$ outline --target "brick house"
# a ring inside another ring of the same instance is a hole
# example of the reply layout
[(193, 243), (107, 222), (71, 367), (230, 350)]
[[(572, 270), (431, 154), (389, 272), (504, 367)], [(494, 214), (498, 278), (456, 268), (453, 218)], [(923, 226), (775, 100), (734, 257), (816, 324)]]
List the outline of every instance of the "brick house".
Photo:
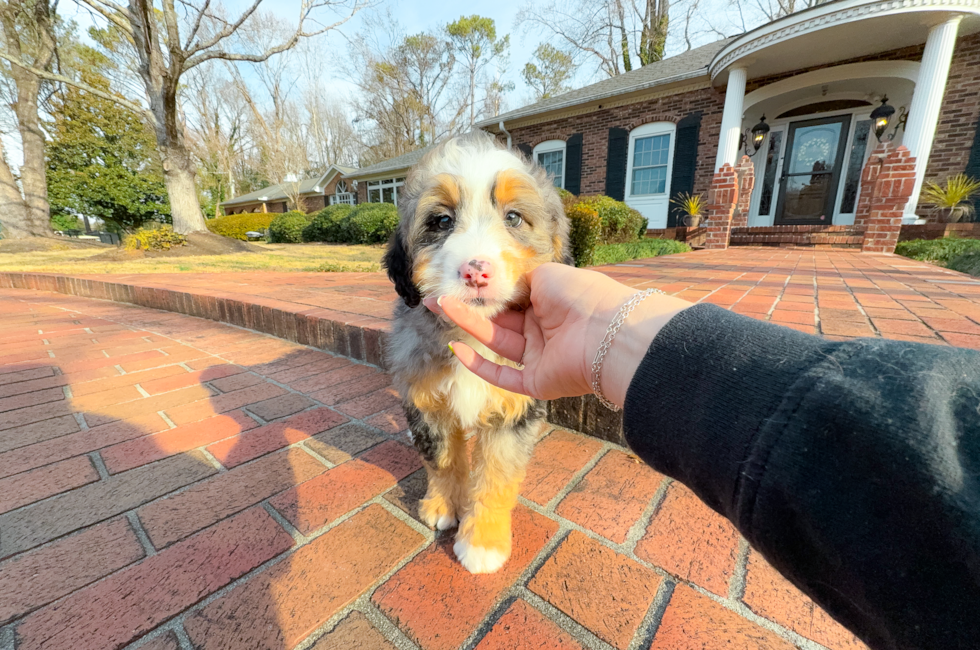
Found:
[[(715, 42), (654, 64), (477, 123), (552, 171), (555, 184), (577, 194), (602, 193), (626, 202), (648, 217), (652, 230), (682, 225), (678, 208), (669, 201), (680, 193), (704, 194), (715, 208), (704, 225), (717, 229), (723, 243), (771, 243), (772, 234), (787, 233), (788, 243), (864, 243), (865, 250), (888, 250), (903, 226), (931, 213), (916, 201), (923, 182), (965, 172), (980, 179), (980, 3), (976, 0), (832, 0), (779, 19), (740, 36)], [(883, 128), (871, 116), (882, 105), (894, 111)], [(870, 237), (888, 240), (869, 247)], [(884, 229), (893, 234), (870, 234)]]
[[(299, 207), (303, 212), (312, 213), (328, 205), (339, 203), (355, 204), (356, 184), (346, 176), (355, 173), (357, 169), (338, 165), (331, 165), (326, 172), (317, 178), (303, 180), (298, 184)], [(226, 201), (221, 204), (225, 214), (256, 213), (281, 213), (287, 211), (289, 202), (288, 188), (281, 184), (267, 187)]]

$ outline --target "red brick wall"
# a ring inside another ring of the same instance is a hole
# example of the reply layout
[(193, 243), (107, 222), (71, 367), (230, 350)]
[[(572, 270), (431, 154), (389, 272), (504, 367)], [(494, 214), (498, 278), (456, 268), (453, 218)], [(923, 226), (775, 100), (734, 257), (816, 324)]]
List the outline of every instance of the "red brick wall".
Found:
[(699, 136), (698, 159), (694, 190), (695, 194), (707, 192), (713, 175), (724, 100), (723, 93), (711, 88), (695, 91), (598, 111), (535, 125), (510, 129), (514, 146), (526, 144), (532, 147), (541, 142), (553, 139), (565, 140), (574, 133), (583, 133), (582, 194), (604, 193), (605, 187), (606, 162), (608, 141), (608, 129), (612, 127), (631, 129), (651, 122), (664, 121), (676, 122), (694, 111), (703, 111)]

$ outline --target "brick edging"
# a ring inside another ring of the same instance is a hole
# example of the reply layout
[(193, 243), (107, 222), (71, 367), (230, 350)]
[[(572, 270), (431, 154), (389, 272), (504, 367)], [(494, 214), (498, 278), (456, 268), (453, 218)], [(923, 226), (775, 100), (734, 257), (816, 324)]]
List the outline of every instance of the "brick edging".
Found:
[[(266, 304), (261, 298), (248, 302), (214, 293), (192, 293), (161, 288), (43, 273), (0, 272), (0, 288), (30, 289), (131, 304), (212, 320), (268, 334), (282, 339), (317, 348), (387, 369), (382, 352), (387, 335), (387, 323), (366, 317), (318, 308), (292, 310)], [(625, 446), (621, 414), (612, 412), (602, 407), (594, 396), (555, 399), (547, 404), (548, 419), (552, 424)]]
[(147, 287), (124, 283), (94, 280), (54, 274), (34, 273), (0, 272), (0, 288), (30, 289), (131, 304), (212, 320), (272, 335), (278, 338), (317, 348), (384, 368), (382, 350), (387, 333), (383, 321), (324, 309), (313, 308), (292, 310), (267, 304), (261, 298), (248, 302), (211, 293), (192, 293), (156, 287)]

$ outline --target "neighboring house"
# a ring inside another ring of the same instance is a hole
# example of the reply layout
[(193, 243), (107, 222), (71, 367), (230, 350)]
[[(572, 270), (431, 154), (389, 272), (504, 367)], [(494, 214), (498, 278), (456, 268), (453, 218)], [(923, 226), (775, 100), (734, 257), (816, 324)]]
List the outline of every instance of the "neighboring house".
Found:
[(924, 180), (940, 180), (964, 171), (980, 179), (980, 33), (980, 0), (835, 0), (786, 16), (740, 36), (706, 45), (655, 64), (482, 121), (477, 125), (531, 156), (552, 173), (555, 184), (577, 194), (601, 193), (626, 202), (648, 217), (651, 229), (680, 225), (678, 210), (669, 200), (681, 192), (707, 193), (723, 164), (737, 166), (744, 153), (752, 157), (739, 168), (753, 167), (754, 183), (740, 226), (858, 226), (862, 171), (878, 142), (871, 113), (881, 105), (895, 109), (880, 138), (907, 147), (915, 158), (914, 186), (902, 222), (914, 222), (918, 194)]
[(422, 158), (432, 147), (427, 147), (365, 167), (360, 168), (344, 176), (357, 184), (357, 203), (374, 202), (385, 202), (397, 205), (399, 188), (403, 185), (408, 170)]
[[(306, 213), (318, 211), (327, 205), (338, 203), (355, 204), (356, 184), (345, 176), (358, 171), (354, 168), (332, 165), (326, 172), (316, 179), (309, 179), (299, 182), (298, 189), (300, 209)], [(268, 212), (275, 213), (286, 212), (289, 208), (289, 192), (293, 189), (284, 184), (269, 187), (236, 197), (221, 204), (225, 214), (256, 213)]]

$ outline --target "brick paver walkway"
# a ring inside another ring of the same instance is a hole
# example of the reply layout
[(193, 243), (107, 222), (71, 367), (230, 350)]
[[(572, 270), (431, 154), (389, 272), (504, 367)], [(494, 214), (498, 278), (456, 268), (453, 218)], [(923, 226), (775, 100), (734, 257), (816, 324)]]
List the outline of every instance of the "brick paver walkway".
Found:
[[(562, 430), (543, 431), (515, 515), (513, 558), (497, 575), (472, 577), (453, 560), (451, 537), (428, 530), (416, 518), (424, 479), (387, 376), (378, 367), (243, 329), (175, 313), (54, 293), (0, 288), (0, 650), (142, 648), (150, 650), (204, 648), (620, 648), (857, 648), (864, 647), (773, 571), (731, 528), (683, 487), (651, 471), (616, 445)], [(895, 257), (755, 250), (720, 256), (697, 254), (608, 269), (632, 283), (658, 285), (776, 321), (803, 312), (827, 334), (892, 333), (890, 324), (906, 322), (929, 329), (896, 334), (969, 345), (980, 339), (980, 282)], [(223, 292), (301, 309), (287, 300), (316, 300), (315, 281), (355, 287), (352, 298), (318, 307), (380, 310), (393, 296), (379, 275), (298, 275), (213, 277), (168, 275), (168, 289)]]

